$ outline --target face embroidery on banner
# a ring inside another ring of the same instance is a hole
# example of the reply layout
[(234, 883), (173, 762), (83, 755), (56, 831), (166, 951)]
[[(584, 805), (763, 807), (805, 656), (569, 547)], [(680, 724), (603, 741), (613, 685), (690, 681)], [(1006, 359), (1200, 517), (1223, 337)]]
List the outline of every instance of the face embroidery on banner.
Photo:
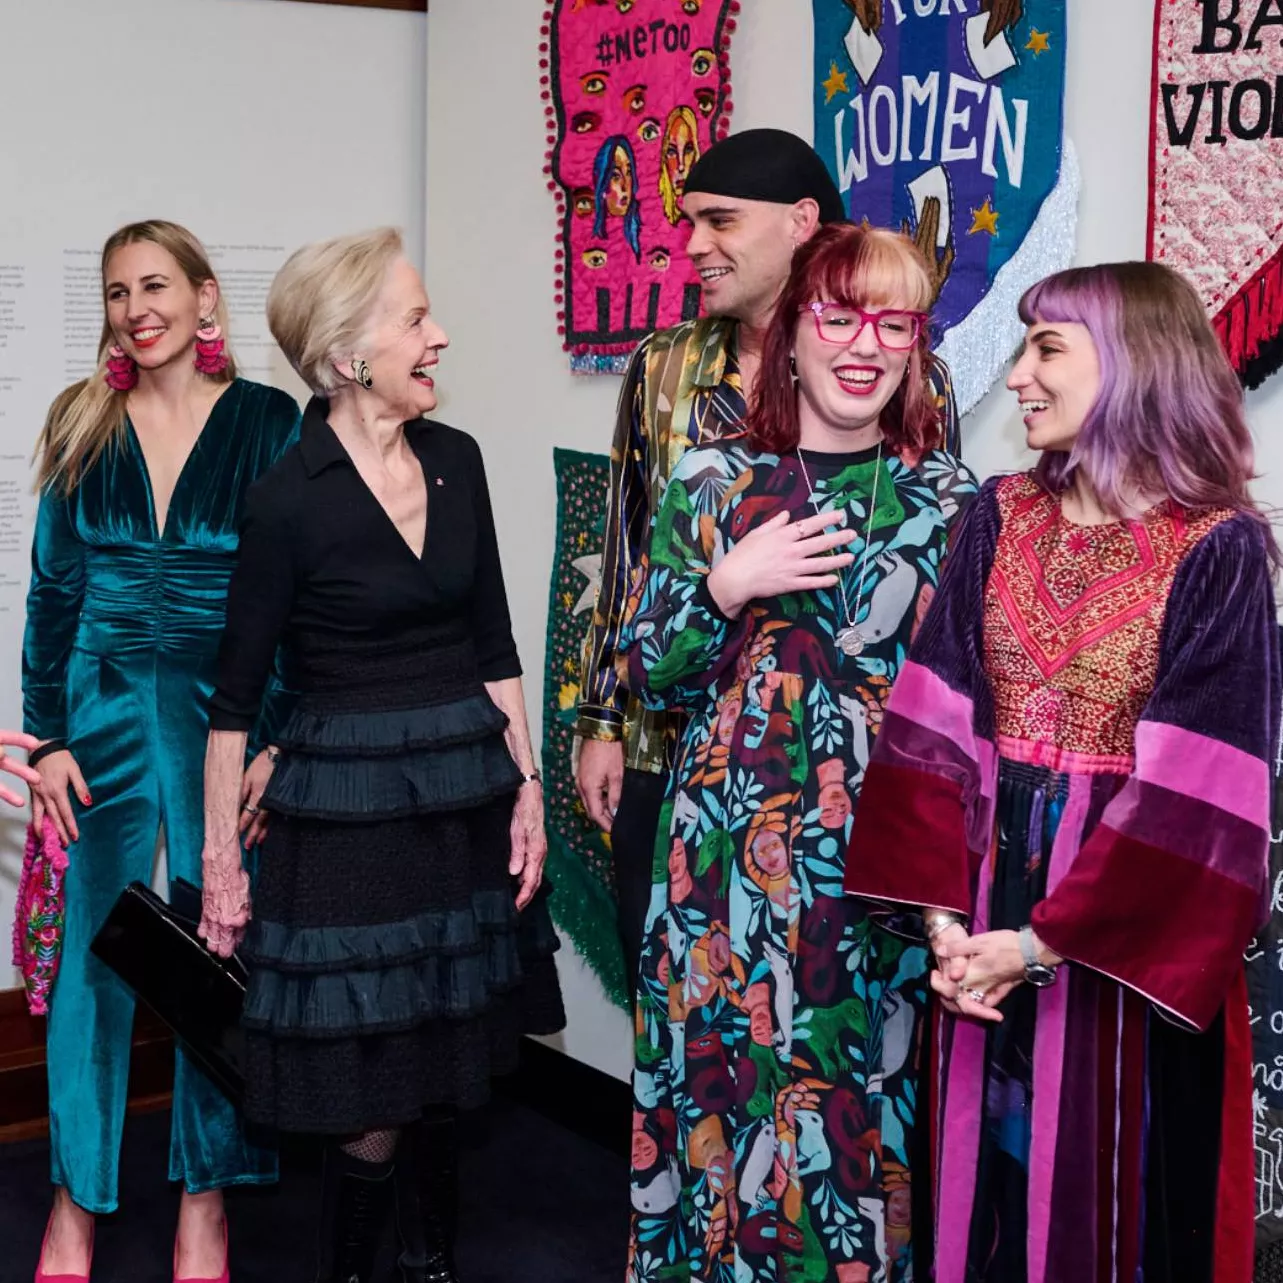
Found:
[(853, 220), (907, 231), (933, 264), (938, 296), (933, 315), (935, 348), (952, 369), (957, 408), (964, 414), (976, 404), (1003, 370), (1022, 332), (1015, 305), (1027, 286), (1072, 262), (1079, 174), (1072, 148), (1063, 137), (1067, 0), (980, 0), (978, 13), (974, 0), (812, 0), (815, 21), (814, 116), (816, 146), (841, 191)]
[(557, 318), (573, 371), (584, 373), (622, 372), (634, 347), (647, 333), (697, 316), (700, 308), (700, 280), (684, 254), (690, 228), (680, 212), (685, 183), (698, 157), (727, 131), (730, 108), (727, 51), (739, 0), (552, 0), (544, 27), (545, 99), (550, 132), (547, 174), (559, 205)]
[(1149, 258), (1181, 272), (1196, 288), (1238, 375), (1249, 388), (1257, 386), (1283, 365), (1283, 7), (1278, 0), (1247, 0), (1231, 6), (1157, 0), (1151, 122)]

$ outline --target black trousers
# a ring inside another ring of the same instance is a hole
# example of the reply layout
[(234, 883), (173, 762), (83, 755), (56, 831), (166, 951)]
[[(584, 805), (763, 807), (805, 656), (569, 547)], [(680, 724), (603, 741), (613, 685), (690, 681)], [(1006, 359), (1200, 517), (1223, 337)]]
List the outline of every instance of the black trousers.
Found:
[(645, 922), (651, 894), (652, 874), (661, 809), (666, 789), (667, 775), (626, 768), (617, 811), (612, 822), (611, 841), (618, 905), (618, 929), (623, 948), (628, 988), (633, 991), (638, 973)]

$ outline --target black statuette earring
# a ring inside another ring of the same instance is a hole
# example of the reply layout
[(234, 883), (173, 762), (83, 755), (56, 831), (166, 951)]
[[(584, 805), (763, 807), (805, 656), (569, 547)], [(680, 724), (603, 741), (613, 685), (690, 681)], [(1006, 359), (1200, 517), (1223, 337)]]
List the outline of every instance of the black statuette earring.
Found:
[(357, 357), (352, 361), (353, 376), (354, 380), (367, 390), (372, 388), (373, 380), (369, 365), (364, 359)]

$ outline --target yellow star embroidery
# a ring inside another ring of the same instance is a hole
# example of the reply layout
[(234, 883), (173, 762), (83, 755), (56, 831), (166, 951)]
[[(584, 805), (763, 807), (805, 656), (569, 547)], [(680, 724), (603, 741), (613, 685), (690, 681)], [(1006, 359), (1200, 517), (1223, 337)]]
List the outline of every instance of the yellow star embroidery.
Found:
[(566, 712), (576, 706), (580, 689), (577, 683), (563, 683), (559, 689), (558, 700), (559, 709)]
[(574, 606), (576, 599), (573, 593), (568, 592), (562, 594), (561, 600), (565, 609), (569, 610)]
[(968, 232), (968, 236), (983, 231), (993, 236), (998, 235), (997, 221), (1000, 216), (999, 212), (992, 208), (990, 198), (986, 197), (985, 202), (980, 209), (971, 209), (973, 223)]
[(847, 73), (839, 70), (837, 63), (833, 61), (831, 65), (829, 77), (820, 84), (826, 94), (825, 101), (827, 105), (839, 93), (849, 93)]
[(588, 538), (587, 534), (581, 531), (577, 536), (576, 540), (577, 546), (580, 549), (584, 548), (587, 544)]
[(1032, 51), (1035, 57), (1050, 50), (1050, 40), (1049, 33), (1039, 31), (1035, 29), (1031, 29), (1029, 40), (1024, 49)]
[(578, 665), (574, 658), (568, 657), (563, 663), (563, 670), (569, 675), (573, 676), (577, 673)]

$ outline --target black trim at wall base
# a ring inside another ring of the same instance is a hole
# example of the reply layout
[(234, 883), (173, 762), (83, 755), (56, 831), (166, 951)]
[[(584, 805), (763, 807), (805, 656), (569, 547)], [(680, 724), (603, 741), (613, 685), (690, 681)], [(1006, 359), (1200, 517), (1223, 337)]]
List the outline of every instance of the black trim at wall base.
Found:
[(520, 1066), (515, 1074), (496, 1081), (496, 1088), (503, 1096), (537, 1112), (570, 1131), (624, 1158), (629, 1157), (631, 1144), (632, 1099), (629, 1084), (527, 1037), (522, 1042)]
[[(497, 1093), (535, 1111), (572, 1132), (626, 1159), (630, 1152), (632, 1105), (630, 1085), (530, 1038), (523, 1038), (518, 1071), (495, 1082)], [(23, 990), (0, 991), (0, 1143), (47, 1134), (47, 1107), (44, 1019), (28, 1016)], [(174, 1077), (173, 1039), (157, 1019), (141, 1006), (136, 1015), (129, 1082), (129, 1105), (132, 1112), (166, 1106)]]

